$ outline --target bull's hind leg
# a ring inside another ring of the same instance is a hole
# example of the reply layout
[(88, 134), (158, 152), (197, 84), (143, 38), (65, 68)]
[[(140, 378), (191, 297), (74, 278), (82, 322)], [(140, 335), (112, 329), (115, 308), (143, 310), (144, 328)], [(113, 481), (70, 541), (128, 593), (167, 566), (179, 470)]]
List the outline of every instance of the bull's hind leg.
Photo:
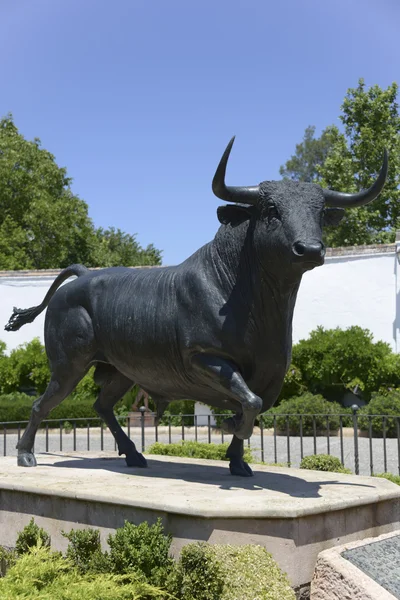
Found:
[(18, 466), (35, 466), (36, 462), (33, 452), (33, 448), (36, 432), (42, 420), (46, 418), (50, 411), (62, 402), (73, 390), (89, 369), (95, 351), (92, 325), (90, 317), (82, 306), (71, 306), (71, 299), (67, 302), (61, 295), (61, 300), (48, 308), (45, 326), (45, 343), (51, 371), (51, 379), (43, 395), (33, 403), (32, 411), (29, 423), (21, 439), (17, 445), (18, 453)]
[(17, 462), (18, 466), (33, 467), (37, 464), (33, 451), (34, 442), (37, 430), (42, 420), (46, 418), (50, 411), (62, 402), (73, 390), (82, 377), (85, 375), (86, 369), (82, 369), (79, 374), (75, 373), (67, 375), (67, 372), (53, 374), (44, 394), (33, 403), (30, 419), (23, 435), (17, 445), (18, 453), (18, 457)]
[[(125, 433), (116, 419), (113, 409), (115, 405), (129, 390), (135, 384), (114, 368), (109, 365), (101, 365), (97, 366), (95, 378), (102, 381), (100, 394), (94, 405), (95, 410), (106, 423), (115, 439), (118, 447), (119, 455), (125, 454), (127, 466), (146, 467), (147, 463), (143, 455), (138, 452), (134, 443)], [(102, 369), (106, 376), (102, 377)]]

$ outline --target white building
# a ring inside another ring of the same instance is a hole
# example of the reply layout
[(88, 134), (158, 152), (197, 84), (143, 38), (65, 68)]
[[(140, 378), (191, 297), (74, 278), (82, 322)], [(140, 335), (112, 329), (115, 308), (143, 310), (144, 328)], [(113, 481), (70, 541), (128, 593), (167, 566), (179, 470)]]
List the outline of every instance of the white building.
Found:
[[(400, 245), (400, 239), (395, 244), (328, 249), (325, 265), (305, 274), (301, 285), (295, 310), (293, 326), (293, 341), (296, 342), (307, 337), (311, 331), (320, 325), (326, 328), (340, 327), (344, 328), (354, 325), (369, 329), (376, 340), (381, 340), (390, 344), (394, 351), (400, 352), (400, 277), (398, 260)], [(0, 271), (0, 324), (5, 325), (11, 315), (13, 307), (26, 308), (39, 304), (59, 271)], [(44, 312), (32, 323), (26, 325), (17, 332), (1, 332), (0, 337), (7, 345), (7, 351), (38, 336), (43, 341)], [(197, 412), (205, 410), (208, 415), (208, 408), (199, 406)]]

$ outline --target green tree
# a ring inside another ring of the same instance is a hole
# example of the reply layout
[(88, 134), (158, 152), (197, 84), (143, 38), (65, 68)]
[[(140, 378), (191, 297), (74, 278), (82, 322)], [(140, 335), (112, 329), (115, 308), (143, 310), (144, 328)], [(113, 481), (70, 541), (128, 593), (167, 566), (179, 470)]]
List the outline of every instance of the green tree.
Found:
[(336, 128), (328, 128), (324, 130), (319, 138), (315, 138), (315, 126), (307, 126), (302, 142), (296, 145), (296, 149), (295, 153), (284, 165), (280, 167), (280, 173), (284, 178), (288, 178), (296, 181), (311, 182), (315, 182), (320, 178), (318, 169), (324, 162), (333, 145), (332, 132)]
[(149, 264), (161, 264), (160, 252), (151, 245), (144, 249), (135, 241), (135, 236), (111, 229), (106, 231), (96, 230), (88, 214), (88, 205), (71, 191), (71, 180), (67, 175), (66, 169), (58, 166), (53, 155), (42, 147), (39, 138), (29, 142), (19, 133), (11, 114), (0, 120), (0, 269), (34, 269), (61, 268), (73, 263), (82, 263), (88, 266), (101, 266)]
[(161, 252), (155, 248), (152, 244), (143, 249), (136, 240), (134, 236), (128, 233), (125, 233), (118, 229), (112, 227), (106, 230), (100, 228), (96, 230), (96, 242), (93, 255), (96, 264), (104, 266), (114, 266), (123, 265), (127, 266), (150, 265), (157, 265), (161, 264)]
[[(384, 147), (389, 151), (389, 170), (386, 185), (378, 199), (365, 207), (346, 210), (345, 216), (338, 227), (325, 228), (325, 243), (330, 246), (358, 245), (390, 242), (394, 240), (395, 232), (400, 226), (400, 116), (397, 101), (398, 85), (394, 83), (384, 90), (377, 85), (367, 88), (363, 79), (359, 79), (358, 87), (349, 89), (342, 105), (340, 119), (343, 126), (343, 133), (335, 126), (326, 128), (319, 139), (315, 140), (313, 128), (308, 128), (302, 144), (296, 146), (296, 154), (281, 169), (281, 174), (302, 181), (310, 181), (310, 173), (313, 181), (327, 188), (348, 192), (357, 192), (370, 186), (380, 170)], [(306, 152), (307, 143), (310, 148), (319, 148), (314, 142), (322, 142), (323, 138), (330, 141), (325, 147), (327, 152), (320, 161), (321, 154)]]

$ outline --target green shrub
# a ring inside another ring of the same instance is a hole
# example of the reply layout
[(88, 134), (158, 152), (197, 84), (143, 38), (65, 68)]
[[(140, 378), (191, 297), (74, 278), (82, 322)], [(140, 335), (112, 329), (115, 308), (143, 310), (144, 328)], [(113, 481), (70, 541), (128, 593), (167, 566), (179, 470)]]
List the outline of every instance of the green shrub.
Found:
[[(337, 431), (340, 424), (340, 419), (339, 415), (349, 411), (337, 403), (327, 401), (320, 395), (314, 395), (310, 393), (306, 393), (301, 396), (295, 397), (288, 400), (283, 400), (279, 406), (271, 409), (260, 417), (263, 421), (264, 426), (269, 428), (273, 427), (273, 418), (276, 414), (276, 425), (278, 430), (286, 433), (288, 423), (290, 435), (296, 435), (300, 433), (300, 420), (299, 415), (302, 415), (302, 430), (304, 435), (313, 435), (314, 428), (312, 415), (315, 415), (315, 426), (317, 431), (326, 431), (327, 427), (327, 416), (329, 416), (329, 425), (330, 431)], [(283, 415), (289, 415), (288, 418)]]
[(25, 421), (29, 419), (32, 407), (33, 398), (23, 393), (17, 392), (0, 395), (0, 422), (13, 421)]
[(305, 385), (301, 371), (296, 365), (292, 363), (289, 368), (285, 376), (281, 392), (277, 401), (276, 406), (278, 406), (282, 400), (291, 398), (295, 396), (299, 396), (307, 392), (307, 386)]
[[(230, 460), (226, 458), (226, 454), (229, 444), (227, 443), (221, 444), (207, 443), (203, 443), (191, 441), (183, 441), (178, 443), (164, 444), (158, 442), (152, 445), (145, 453), (149, 454), (175, 456), (204, 459), (219, 460)], [(250, 449), (245, 448), (244, 455), (244, 460), (247, 462), (253, 462), (253, 458)]]
[(338, 458), (330, 455), (322, 454), (307, 456), (303, 458), (300, 464), (300, 468), (319, 471), (332, 472), (352, 474), (351, 470), (344, 467), (341, 462)]
[(303, 382), (309, 391), (316, 394), (322, 394), (326, 399), (339, 401), (346, 390), (353, 390), (357, 385), (362, 391), (364, 396), (368, 401), (372, 392), (376, 391), (381, 387), (395, 386), (400, 384), (400, 356), (393, 353), (389, 345), (380, 341), (374, 343), (372, 334), (368, 330), (355, 326), (343, 330), (339, 328), (327, 330), (321, 327), (313, 331), (308, 338), (293, 346), (292, 358), (293, 364), (301, 371)]
[(196, 543), (184, 546), (179, 560), (172, 590), (181, 600), (295, 600), (295, 595), (286, 576), (280, 569), (269, 553), (261, 546), (250, 545), (235, 547), (227, 545), (211, 545), (204, 543)]
[(44, 529), (39, 527), (32, 518), (28, 525), (26, 525), (22, 531), (18, 534), (15, 548), (18, 555), (22, 555), (28, 552), (32, 548), (37, 546), (40, 541), (41, 546), (50, 547), (50, 537)]
[(383, 473), (375, 475), (377, 477), (384, 478), (388, 480), (397, 485), (400, 485), (400, 477), (399, 475), (395, 475), (391, 473), (385, 472), (387, 473)]
[(215, 547), (205, 543), (194, 543), (185, 546), (182, 550), (176, 570), (171, 579), (171, 591), (181, 600), (221, 600), (224, 586), (224, 577), (220, 563), (217, 558), (215, 552)]
[(37, 390), (38, 394), (42, 394), (46, 387), (50, 377), (48, 362), (44, 347), (40, 342), (38, 338), (37, 338), (12, 350), (9, 356), (2, 356), (0, 362), (0, 393), (5, 394), (17, 391), (32, 390)]
[[(174, 401), (168, 404), (168, 409), (166, 409), (163, 416), (160, 421), (160, 425), (169, 425), (170, 422), (172, 426), (181, 426), (183, 421), (184, 426), (194, 426), (194, 401), (186, 400), (181, 400), (179, 401)], [(187, 415), (183, 418), (182, 415)]]
[(84, 575), (80, 574), (69, 559), (63, 557), (60, 553), (52, 552), (46, 547), (41, 546), (32, 548), (30, 552), (22, 556), (9, 570), (4, 578), (0, 579), (0, 600), (83, 600), (137, 600), (150, 600), (156, 598), (165, 599), (169, 595), (164, 591), (136, 578), (135, 574), (126, 575), (104, 574), (98, 574), (94, 576), (90, 573)]
[(164, 584), (174, 568), (174, 562), (169, 553), (172, 540), (172, 535), (165, 535), (161, 519), (151, 526), (146, 522), (136, 525), (126, 521), (123, 527), (116, 530), (115, 534), (109, 535), (108, 542), (110, 549), (110, 561), (113, 571), (117, 574), (135, 573), (144, 576), (149, 583), (160, 586)]
[(89, 572), (96, 573), (109, 573), (112, 569), (108, 554), (103, 552), (101, 548), (100, 535), (100, 531), (90, 528), (86, 528), (79, 530), (72, 530), (69, 532), (62, 532), (62, 535), (69, 540), (66, 555), (82, 575)]
[(13, 566), (18, 558), (16, 551), (12, 549), (8, 549), (0, 546), (0, 577), (4, 577), (9, 569)]
[(371, 420), (372, 432), (376, 435), (383, 435), (383, 420), (381, 415), (387, 415), (390, 417), (385, 420), (387, 437), (397, 437), (397, 416), (400, 423), (400, 390), (394, 390), (386, 395), (374, 394), (369, 404), (361, 408), (359, 412), (359, 418), (358, 422), (360, 430), (369, 431), (369, 421), (368, 415), (378, 415), (372, 416)]
[[(81, 419), (95, 418), (99, 419), (98, 424), (100, 424), (100, 420), (97, 414), (93, 408), (94, 399), (86, 396), (80, 397), (76, 395), (74, 397), (70, 397), (65, 400), (50, 412), (48, 419), (59, 419), (72, 422), (75, 419), (83, 418)], [(15, 393), (0, 396), (0, 422), (20, 422), (29, 420), (32, 408), (32, 404), (35, 399), (25, 394), (14, 392)], [(86, 426), (87, 421), (76, 421), (77, 427)], [(15, 424), (11, 426), (15, 428)]]

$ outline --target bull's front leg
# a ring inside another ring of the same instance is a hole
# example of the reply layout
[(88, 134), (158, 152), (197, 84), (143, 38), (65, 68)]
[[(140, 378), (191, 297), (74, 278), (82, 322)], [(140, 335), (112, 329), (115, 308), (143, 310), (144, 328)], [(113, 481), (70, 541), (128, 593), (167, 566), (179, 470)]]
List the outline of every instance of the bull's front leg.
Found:
[[(249, 389), (235, 364), (223, 358), (213, 355), (204, 353), (196, 354), (192, 359), (194, 368), (201, 374), (202, 383), (205, 383), (215, 390), (221, 391), (221, 393), (239, 402), (242, 407), (242, 413), (229, 419), (224, 423), (224, 427), (227, 432), (234, 434), (238, 441), (250, 438), (253, 432), (254, 424), (255, 420), (262, 408), (262, 400)], [(231, 452), (227, 455), (231, 460), (231, 473), (232, 471), (232, 463), (236, 463), (236, 459), (243, 462), (240, 448), (243, 444), (231, 442)], [(247, 471), (247, 476), (251, 475), (251, 471)], [(233, 474), (244, 474), (239, 472)]]

